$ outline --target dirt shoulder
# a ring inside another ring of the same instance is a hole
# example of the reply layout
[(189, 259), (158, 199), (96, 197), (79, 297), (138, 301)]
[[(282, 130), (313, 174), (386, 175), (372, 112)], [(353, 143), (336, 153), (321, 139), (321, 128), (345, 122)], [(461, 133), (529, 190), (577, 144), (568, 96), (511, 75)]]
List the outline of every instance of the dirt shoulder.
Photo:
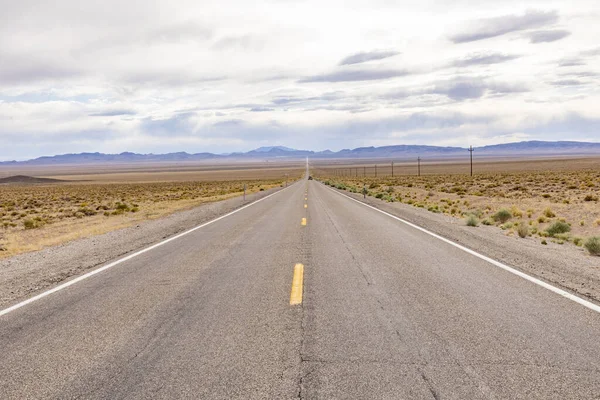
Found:
[(272, 189), (254, 193), (246, 196), (246, 201), (240, 196), (216, 202), (207, 203), (191, 209), (178, 212), (163, 218), (141, 222), (133, 226), (99, 235), (75, 240), (64, 244), (47, 248), (39, 251), (26, 253), (0, 260), (0, 307), (4, 307), (48, 289), (72, 277), (80, 275), (112, 260), (143, 248), (234, 210), (244, 205), (281, 190), (280, 186)]
[(530, 237), (522, 239), (516, 236), (508, 236), (499, 228), (492, 226), (467, 227), (464, 220), (441, 214), (432, 213), (420, 208), (397, 202), (390, 203), (368, 196), (364, 200), (362, 195), (332, 188), (332, 189), (399, 217), (489, 257), (502, 262), (519, 270), (600, 304), (600, 257), (591, 256), (582, 248), (566, 244), (562, 245), (548, 241), (548, 245), (541, 245), (540, 240)]

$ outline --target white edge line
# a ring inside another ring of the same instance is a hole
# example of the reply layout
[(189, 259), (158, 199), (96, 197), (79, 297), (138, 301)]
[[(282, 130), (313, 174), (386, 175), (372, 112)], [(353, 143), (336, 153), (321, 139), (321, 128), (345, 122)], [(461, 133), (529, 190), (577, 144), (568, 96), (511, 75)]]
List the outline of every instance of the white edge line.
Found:
[(600, 313), (600, 306), (573, 294), (525, 273), (486, 256), (454, 242), (448, 239), (419, 226), (380, 209), (353, 198), (345, 194), (323, 185), (328, 189), (338, 194), (358, 203), (388, 216), (424, 233), (453, 246), (461, 250), (485, 261), (493, 265), (509, 272), (564, 297), (592, 310), (596, 312)]
[(295, 183), (283, 189), (252, 202), (221, 216), (190, 229), (136, 252), (112, 262), (94, 270), (77, 277), (62, 284), (23, 301), (0, 311), (0, 317), (1, 317), (24, 306), (34, 302), (86, 279), (90, 277), (131, 259), (179, 238), (197, 230), (234, 214), (271, 197), (284, 191), (292, 187)]

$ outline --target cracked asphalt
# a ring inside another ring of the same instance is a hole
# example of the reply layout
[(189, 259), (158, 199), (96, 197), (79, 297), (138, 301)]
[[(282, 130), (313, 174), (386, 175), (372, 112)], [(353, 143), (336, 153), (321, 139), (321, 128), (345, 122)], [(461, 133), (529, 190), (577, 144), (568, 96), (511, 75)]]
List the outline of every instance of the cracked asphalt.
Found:
[[(600, 399), (600, 315), (399, 222), (348, 199), (314, 181), (302, 181), (257, 204), (0, 317), (0, 399), (174, 399), (254, 399)], [(304, 264), (303, 296), (301, 305), (290, 305), (290, 292), (295, 263)], [(308, 208), (304, 208), (306, 187), (308, 191)]]

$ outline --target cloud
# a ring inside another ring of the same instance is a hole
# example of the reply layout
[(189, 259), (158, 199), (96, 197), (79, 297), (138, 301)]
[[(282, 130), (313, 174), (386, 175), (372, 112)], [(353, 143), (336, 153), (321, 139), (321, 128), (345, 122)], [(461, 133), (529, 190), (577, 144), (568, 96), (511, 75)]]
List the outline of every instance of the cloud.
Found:
[(566, 79), (562, 80), (558, 80), (551, 82), (552, 85), (557, 86), (578, 86), (586, 84), (586, 83), (580, 80), (574, 79)]
[(464, 80), (462, 81), (457, 81), (437, 84), (434, 88), (431, 93), (445, 95), (452, 99), (457, 100), (476, 99), (482, 97), (485, 93), (487, 89), (483, 82), (476, 80), (472, 81)]
[(600, 55), (600, 47), (597, 47), (599, 48), (590, 49), (583, 51), (580, 54), (583, 56), (591, 57)]
[(84, 74), (80, 69), (70, 66), (59, 63), (50, 56), (44, 57), (43, 55), (7, 54), (0, 54), (0, 83), (7, 85), (14, 85), (46, 81), (57, 81), (69, 79), (75, 79), (80, 77)]
[(571, 32), (566, 30), (541, 30), (537, 31), (533, 31), (524, 35), (529, 38), (531, 43), (537, 44), (538, 43), (552, 42), (560, 40), (567, 37), (567, 36), (571, 35)]
[(512, 55), (499, 53), (489, 52), (485, 52), (483, 53), (474, 53), (453, 62), (452, 65), (458, 67), (466, 67), (476, 65), (485, 65), (496, 64), (505, 62), (520, 58), (520, 55)]
[(213, 37), (213, 30), (205, 26), (199, 24), (193, 21), (187, 21), (187, 22), (165, 26), (149, 32), (145, 37), (145, 41), (149, 43), (163, 42), (164, 43), (180, 43), (188, 41), (204, 41)]
[(110, 110), (94, 113), (87, 114), (90, 116), (106, 117), (119, 116), (134, 115), (138, 114), (135, 111), (127, 109), (118, 109), (114, 110)]
[(560, 67), (564, 67), (579, 66), (586, 65), (585, 61), (583, 59), (575, 57), (571, 57), (573, 58), (565, 58), (559, 61), (559, 65)]
[(506, 15), (498, 17), (475, 20), (467, 24), (468, 28), (458, 33), (448, 36), (453, 43), (464, 43), (482, 40), (499, 36), (509, 33), (529, 29), (538, 28), (556, 23), (559, 17), (557, 11), (547, 11), (549, 12), (531, 10), (522, 15)]
[(487, 94), (491, 94), (498, 95), (514, 93), (522, 93), (530, 90), (523, 84), (511, 84), (500, 82), (489, 82), (479, 78), (459, 77), (454, 79), (436, 83), (432, 89), (422, 93), (439, 94), (444, 95), (454, 100), (459, 101), (481, 98)]
[(382, 80), (409, 75), (410, 71), (390, 69), (384, 70), (365, 70), (345, 70), (333, 72), (328, 74), (316, 75), (307, 77), (297, 81), (301, 83), (326, 82), (346, 82), (359, 81)]
[(227, 50), (249, 50), (258, 51), (263, 49), (265, 41), (253, 35), (242, 35), (240, 36), (227, 36), (220, 39), (212, 45), (213, 49), (222, 51)]
[(196, 84), (200, 84), (223, 81), (229, 78), (223, 75), (204, 75), (195, 71), (179, 70), (159, 70), (155, 71), (148, 69), (147, 70), (128, 73), (123, 75), (120, 79), (127, 84), (140, 85), (149, 85), (167, 87), (178, 87)]
[(266, 112), (275, 110), (271, 108), (258, 106), (259, 107), (253, 107), (249, 110), (252, 112)]
[(340, 61), (338, 65), (348, 65), (369, 62), (367, 61), (372, 61), (379, 60), (392, 57), (400, 54), (400, 52), (394, 51), (372, 51), (368, 52), (360, 52), (346, 57)]

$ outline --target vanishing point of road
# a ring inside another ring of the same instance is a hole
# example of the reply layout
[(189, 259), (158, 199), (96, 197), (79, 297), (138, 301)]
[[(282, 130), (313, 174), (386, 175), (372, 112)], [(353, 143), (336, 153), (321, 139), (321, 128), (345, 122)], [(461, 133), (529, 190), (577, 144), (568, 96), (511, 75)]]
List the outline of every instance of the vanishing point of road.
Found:
[(408, 225), (350, 199), (315, 181), (302, 180), (249, 206), (125, 260), (0, 316), (0, 398), (5, 399), (202, 399), (600, 399), (600, 314)]

